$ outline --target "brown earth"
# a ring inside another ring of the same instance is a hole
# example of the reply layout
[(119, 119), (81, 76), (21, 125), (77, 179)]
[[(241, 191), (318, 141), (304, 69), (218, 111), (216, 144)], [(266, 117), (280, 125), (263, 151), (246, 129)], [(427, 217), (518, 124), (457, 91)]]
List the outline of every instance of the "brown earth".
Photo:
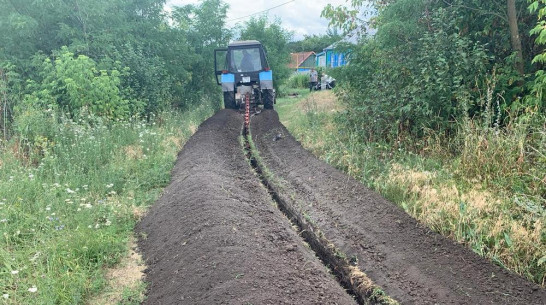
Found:
[(223, 110), (202, 124), (180, 153), (172, 175), (172, 181), (161, 197), (137, 226), (137, 230), (142, 237), (139, 246), (147, 263), (146, 278), (148, 285), (148, 294), (146, 304), (355, 304), (354, 299), (346, 293), (293, 229), (288, 221), (273, 203), (270, 196), (254, 174), (243, 153), (240, 138), (243, 117), (235, 111)]
[(281, 200), (290, 204), (322, 231), (323, 235), (361, 268), (374, 283), (380, 286), (390, 296), (404, 304), (546, 304), (546, 290), (480, 257), (466, 248), (422, 226), (401, 209), (353, 179), (316, 158), (299, 144), (280, 123), (276, 111), (265, 111), (253, 117), (250, 129), (255, 146), (262, 159), (262, 166), (273, 175), (267, 180)]

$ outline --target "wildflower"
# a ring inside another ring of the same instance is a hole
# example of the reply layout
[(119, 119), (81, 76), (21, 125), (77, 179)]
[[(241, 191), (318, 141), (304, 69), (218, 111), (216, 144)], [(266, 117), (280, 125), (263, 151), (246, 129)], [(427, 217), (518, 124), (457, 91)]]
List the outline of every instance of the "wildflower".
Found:
[(34, 177), (34, 175), (32, 173), (27, 176), (31, 179), (35, 178)]
[(13, 275), (15, 275), (19, 273), (19, 271), (17, 270), (12, 270), (11, 273)]
[(3, 298), (6, 299), (10, 298), (9, 297), (9, 294), (3, 294)]
[(55, 230), (63, 230), (65, 226), (64, 224), (63, 224), (59, 226), (55, 226)]
[(67, 188), (66, 191), (67, 193), (71, 194), (75, 193), (75, 191), (70, 189), (71, 188)]
[(29, 260), (32, 262), (34, 262), (40, 257), (41, 253), (42, 252), (36, 252), (33, 257), (32, 256)]
[(38, 292), (36, 291), (38, 290), (36, 286), (33, 286), (27, 290), (32, 293)]
[(7, 222), (7, 219), (3, 218), (5, 219), (1, 219), (0, 222), (0, 223), (4, 223)]
[(50, 205), (49, 207), (48, 205), (46, 208), (46, 211), (50, 211), (51, 209)]
[(115, 185), (111, 183), (111, 184), (106, 185), (107, 188), (111, 188)]

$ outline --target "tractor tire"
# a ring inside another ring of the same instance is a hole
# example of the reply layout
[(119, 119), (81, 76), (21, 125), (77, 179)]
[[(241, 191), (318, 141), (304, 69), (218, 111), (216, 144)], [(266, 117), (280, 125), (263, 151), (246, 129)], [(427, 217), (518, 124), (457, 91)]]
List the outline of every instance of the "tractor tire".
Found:
[(224, 92), (224, 105), (225, 109), (237, 109), (236, 103), (235, 100), (235, 92), (233, 91), (227, 91), (229, 92)]
[(264, 109), (273, 109), (274, 99), (274, 93), (273, 89), (264, 89), (263, 92), (262, 96), (264, 104)]

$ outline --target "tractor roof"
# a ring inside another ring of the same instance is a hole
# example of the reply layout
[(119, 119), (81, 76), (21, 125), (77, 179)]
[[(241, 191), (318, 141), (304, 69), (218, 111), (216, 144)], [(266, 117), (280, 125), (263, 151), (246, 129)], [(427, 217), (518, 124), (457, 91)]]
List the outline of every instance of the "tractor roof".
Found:
[(256, 40), (246, 40), (242, 41), (235, 41), (231, 42), (228, 46), (230, 47), (241, 46), (260, 45), (262, 44), (258, 41)]

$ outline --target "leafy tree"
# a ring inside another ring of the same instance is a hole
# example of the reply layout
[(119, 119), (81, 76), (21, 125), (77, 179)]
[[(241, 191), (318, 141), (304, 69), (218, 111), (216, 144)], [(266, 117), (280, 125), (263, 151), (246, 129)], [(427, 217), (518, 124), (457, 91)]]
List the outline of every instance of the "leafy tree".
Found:
[(324, 48), (329, 46), (336, 42), (340, 41), (343, 38), (335, 31), (329, 30), (327, 34), (319, 35), (306, 35), (303, 40), (288, 43), (289, 51), (293, 53), (302, 52), (312, 51), (316, 53), (322, 52)]
[[(421, 0), (371, 1), (372, 9), (366, 1), (352, 0), (346, 6), (334, 7), (330, 5), (323, 10), (323, 15), (330, 19), (331, 26), (339, 27), (348, 31), (372, 25), (378, 32), (362, 43), (355, 53), (350, 66), (336, 78), (347, 76), (345, 83), (353, 97), (349, 112), (355, 112), (353, 123), (366, 129), (376, 137), (392, 140), (406, 133), (412, 136), (420, 136), (421, 127), (433, 128), (452, 133), (450, 122), (463, 115), (481, 115), (488, 108), (482, 103), (481, 88), (494, 79), (495, 95), (500, 96), (500, 122), (507, 124), (512, 115), (536, 103), (525, 97), (531, 88), (524, 83), (529, 73), (537, 69), (531, 65), (530, 59), (541, 50), (533, 44), (528, 31), (534, 22), (526, 10), (526, 0), (505, 1), (501, 0), (486, 1), (476, 0)], [(370, 114), (387, 118), (380, 125), (372, 128), (364, 116)], [(362, 17), (367, 9), (377, 13), (367, 24)]]
[[(206, 0), (197, 5), (188, 5), (174, 9), (173, 18), (176, 24), (176, 30), (187, 33), (187, 38), (193, 54), (179, 54), (182, 60), (186, 60), (190, 62), (191, 69), (193, 72), (191, 80), (188, 84), (188, 88), (196, 94), (210, 94), (212, 88), (218, 87), (214, 78), (214, 48), (226, 47), (231, 37), (231, 32), (225, 28), (225, 20), (228, 7), (222, 0)], [(219, 90), (212, 90), (212, 92), (220, 93)]]

